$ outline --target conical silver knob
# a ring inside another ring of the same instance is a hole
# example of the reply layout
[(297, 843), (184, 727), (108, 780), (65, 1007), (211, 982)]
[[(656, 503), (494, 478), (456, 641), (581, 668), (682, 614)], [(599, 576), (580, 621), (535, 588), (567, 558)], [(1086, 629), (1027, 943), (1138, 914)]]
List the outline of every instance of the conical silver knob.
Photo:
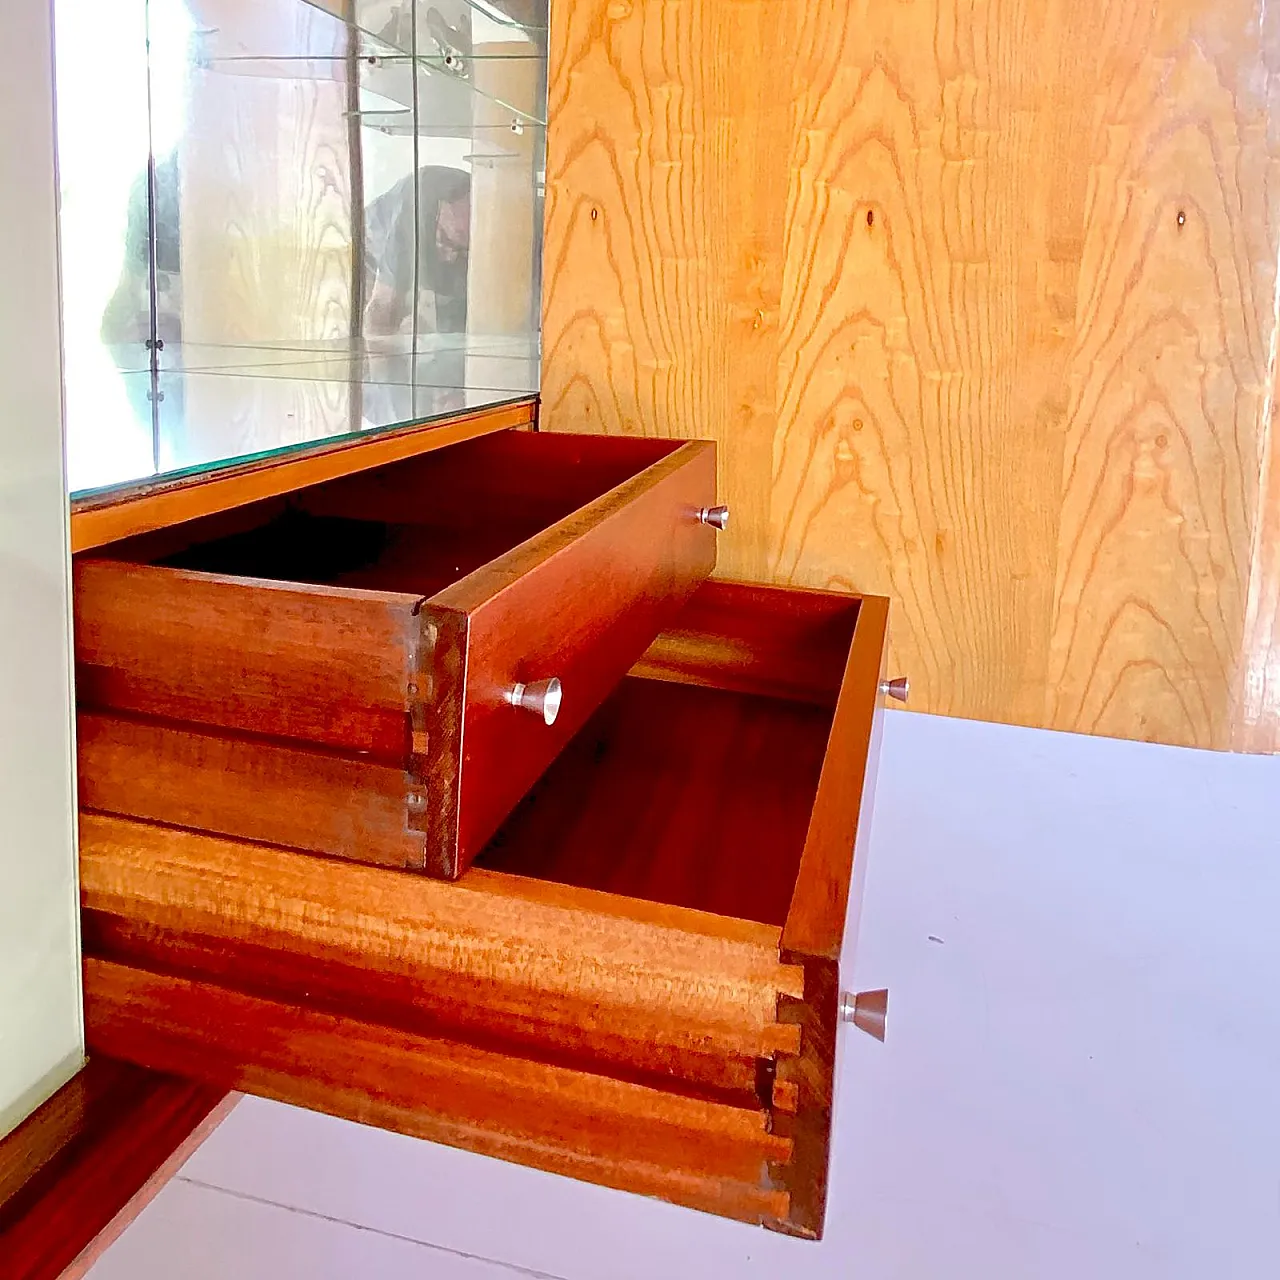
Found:
[(729, 521), (729, 507), (725, 504), (699, 509), (698, 518), (701, 522), (721, 531), (725, 529)]
[(518, 683), (511, 687), (505, 695), (508, 702), (514, 706), (540, 716), (548, 727), (553, 725), (558, 717), (562, 701), (562, 685), (557, 677), (526, 684)]
[(910, 690), (909, 677), (898, 677), (881, 681), (879, 688), (880, 693), (903, 703), (908, 701)]
[(876, 989), (855, 994), (846, 991), (841, 994), (839, 1011), (841, 1020), (854, 1025), (883, 1042), (886, 1034), (887, 1010), (889, 993), (887, 989)]

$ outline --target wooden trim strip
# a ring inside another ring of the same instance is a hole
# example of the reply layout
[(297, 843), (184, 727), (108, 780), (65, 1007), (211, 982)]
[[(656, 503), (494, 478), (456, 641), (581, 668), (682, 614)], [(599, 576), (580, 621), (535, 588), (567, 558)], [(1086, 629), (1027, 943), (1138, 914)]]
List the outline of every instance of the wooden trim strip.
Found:
[(417, 455), (489, 433), (535, 424), (538, 402), (533, 398), (516, 403), (464, 413), (455, 417), (369, 435), (356, 441), (321, 442), (302, 452), (235, 465), (177, 480), (161, 481), (123, 493), (91, 494), (73, 501), (71, 516), (71, 549), (74, 554), (125, 538), (212, 514)]
[(56, 1280), (124, 1210), (141, 1211), (140, 1191), (153, 1195), (222, 1116), (227, 1090), (158, 1074), (96, 1054), (84, 1069), (0, 1144), (0, 1274), (7, 1280)]
[(81, 1252), (61, 1274), (58, 1280), (81, 1280), (194, 1154), (230, 1114), (243, 1096), (238, 1092), (229, 1092), (222, 1099), (130, 1198), (126, 1204)]
[(789, 1193), (788, 1219), (766, 1225), (808, 1239), (821, 1238), (826, 1214), (840, 984), (839, 959), (843, 947), (854, 945), (866, 863), (884, 701), (880, 691), (886, 653), (888, 601), (881, 597), (862, 597), (794, 895), (783, 929), (781, 959), (805, 968), (804, 1001), (782, 997), (778, 1017), (800, 1031), (799, 1051), (777, 1058), (773, 1130), (793, 1142), (793, 1158), (770, 1168), (775, 1186)]

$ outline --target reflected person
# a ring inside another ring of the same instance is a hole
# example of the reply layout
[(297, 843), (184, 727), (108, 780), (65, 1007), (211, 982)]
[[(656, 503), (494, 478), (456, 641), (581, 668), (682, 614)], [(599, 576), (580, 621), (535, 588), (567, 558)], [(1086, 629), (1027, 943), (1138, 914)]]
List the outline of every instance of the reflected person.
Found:
[[(418, 170), (416, 220), (413, 175), (408, 175), (371, 201), (365, 212), (364, 329), (371, 336), (419, 332), (464, 332), (466, 327), (470, 220), (470, 174), (446, 166), (423, 166)], [(152, 323), (150, 297), (151, 245), (147, 174), (142, 172), (131, 186), (121, 275), (103, 314), (100, 339), (115, 350), (117, 364), (123, 369), (134, 359), (126, 348), (149, 341)], [(175, 154), (155, 163), (156, 336), (166, 345), (181, 343), (183, 306), (180, 174)], [(263, 335), (263, 342), (276, 343), (286, 339)]]

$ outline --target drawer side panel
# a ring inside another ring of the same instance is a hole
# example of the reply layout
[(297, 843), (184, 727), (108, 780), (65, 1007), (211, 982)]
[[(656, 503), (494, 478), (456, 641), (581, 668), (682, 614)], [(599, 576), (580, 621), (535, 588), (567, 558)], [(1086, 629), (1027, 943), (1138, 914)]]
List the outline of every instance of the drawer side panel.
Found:
[(78, 695), (82, 706), (136, 713), (402, 758), (406, 751), (410, 676), (417, 633), (416, 596), (258, 581), (108, 560), (80, 560), (74, 565), (74, 605)]
[(200, 732), (187, 725), (170, 725), (83, 712), (78, 718), (80, 804), (86, 809), (224, 834), (395, 867), (422, 868), (423, 837), (408, 827), (408, 779), (401, 768), (273, 742)]
[(779, 996), (803, 994), (802, 973), (778, 961), (778, 929), (583, 890), (547, 892), (538, 883), (477, 871), (456, 884), (95, 814), (84, 814), (81, 835), (81, 883), (84, 908), (229, 950), (248, 944), (287, 958), (334, 966), (334, 975), (316, 974), (335, 1000), (341, 997), (345, 975), (378, 974), (382, 999), (457, 1022), (457, 1005), (467, 1006), (469, 1025), (537, 1034), (542, 1028), (589, 1056), (599, 1043), (628, 1046), (635, 1064), (646, 1065), (690, 1053), (757, 1058), (796, 1045), (776, 1019)]

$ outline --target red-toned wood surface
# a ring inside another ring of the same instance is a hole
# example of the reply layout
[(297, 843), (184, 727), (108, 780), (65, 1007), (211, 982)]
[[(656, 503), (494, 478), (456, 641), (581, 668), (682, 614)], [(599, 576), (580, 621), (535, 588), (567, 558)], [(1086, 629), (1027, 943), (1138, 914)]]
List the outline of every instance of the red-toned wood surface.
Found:
[(90, 1045), (215, 1083), (546, 1169), (756, 1222), (786, 1216), (787, 1194), (760, 1184), (763, 1164), (786, 1160), (791, 1144), (768, 1133), (768, 1116), (761, 1108), (736, 1107), (505, 1055), (249, 995), (208, 983), (138, 970), (91, 958), (85, 964), (86, 1030)]
[(0, 1144), (0, 1275), (6, 1280), (56, 1280), (113, 1221), (219, 1109), (227, 1090), (160, 1074), (95, 1054), (85, 1068)]
[(863, 821), (863, 806), (869, 803), (868, 777), (874, 778), (875, 760), (871, 748), (879, 743), (875, 725), (882, 713), (880, 687), (888, 628), (888, 602), (884, 597), (862, 597), (821, 777), (806, 836), (795, 893), (786, 916), (782, 943), (784, 951), (837, 961), (844, 941), (856, 841)]
[(429, 526), (436, 532), (461, 529), (473, 533), (487, 527), (515, 527), (524, 531), (511, 545), (546, 528), (622, 484), (681, 447), (679, 441), (572, 434), (546, 434), (513, 431), (487, 436), (298, 492), (292, 502), (315, 514)]
[(710, 580), (701, 586), (677, 620), (661, 634), (633, 669), (634, 675), (699, 684), (751, 694), (760, 694), (833, 707), (843, 684), (860, 597), (831, 592), (774, 587)]
[[(82, 713), (110, 712), (154, 722), (85, 721), (82, 781), (88, 807), (456, 877), (507, 813), (714, 566), (717, 534), (696, 519), (696, 509), (714, 501), (714, 447), (506, 432), (364, 476), (316, 487), (301, 505), (265, 504), (203, 522), (211, 542), (150, 535), (76, 567), (77, 655)], [(510, 706), (505, 696), (516, 681), (561, 678), (566, 702), (554, 727)], [(164, 563), (134, 564), (138, 556), (163, 556)]]
[(673, 1082), (755, 1093), (755, 1060), (795, 1041), (777, 1025), (777, 998), (802, 995), (801, 970), (778, 963), (778, 928), (523, 878), (476, 871), (454, 884), (169, 828), (86, 813), (81, 828), (81, 881), (86, 953), (199, 977), (335, 1011), (351, 1011), (401, 1028), (507, 1045), (509, 1052), (666, 1076)]
[(190, 725), (82, 712), (78, 717), (77, 741), (80, 803), (85, 809), (169, 823), (198, 830), (228, 833), (306, 851), (401, 868), (423, 868), (423, 837), (409, 826), (408, 781), (404, 767), (276, 740), (238, 737), (222, 732), (202, 732)]
[(831, 728), (831, 711), (810, 705), (656, 680), (628, 678), (531, 791), (482, 855), (479, 866), (782, 926), (791, 900)]
[[(838, 948), (850, 892), (836, 881), (866, 868), (852, 850), (867, 828), (886, 611), (884, 601), (704, 583), (682, 615), (594, 717), (507, 822), (477, 865), (455, 884), (115, 818), (83, 815), (82, 855), (89, 1042), (154, 1067), (199, 1073), (214, 1081), (812, 1237), (821, 1236), (825, 1211), (838, 984), (835, 962), (817, 948)], [(815, 947), (812, 954), (786, 951), (786, 930)]]
[(880, 693), (887, 655), (889, 601), (881, 597), (862, 597), (795, 888), (783, 928), (781, 956), (805, 969), (805, 995), (802, 1002), (784, 998), (779, 1017), (800, 1027), (800, 1053), (778, 1058), (777, 1080), (794, 1100), (787, 1113), (775, 1115), (775, 1130), (793, 1141), (793, 1158), (774, 1169), (775, 1184), (789, 1192), (789, 1214), (784, 1229), (811, 1239), (821, 1235), (826, 1212), (840, 988), (839, 960), (855, 948), (863, 893), (883, 716), (883, 698)]
[(399, 758), (404, 755), (410, 672), (418, 625), (414, 612), (420, 597), (407, 593), (359, 591), (316, 584), (302, 585), (102, 559), (77, 559), (72, 566), (78, 701), (81, 707), (117, 710)]
[[(715, 567), (717, 533), (696, 519), (696, 510), (715, 502), (715, 448), (692, 441), (554, 527), (544, 538), (529, 542), (433, 597), (422, 613), (429, 623), (436, 610), (467, 617), (464, 706), (456, 731), (459, 802), (456, 847), (428, 843), (428, 866), (438, 874), (455, 875), (470, 863), (509, 812)], [(507, 703), (504, 695), (514, 684), (553, 678), (562, 681), (564, 702), (553, 727)], [(451, 660), (443, 646), (435, 646), (432, 664), (437, 671)], [(428, 804), (435, 779), (428, 776)]]

